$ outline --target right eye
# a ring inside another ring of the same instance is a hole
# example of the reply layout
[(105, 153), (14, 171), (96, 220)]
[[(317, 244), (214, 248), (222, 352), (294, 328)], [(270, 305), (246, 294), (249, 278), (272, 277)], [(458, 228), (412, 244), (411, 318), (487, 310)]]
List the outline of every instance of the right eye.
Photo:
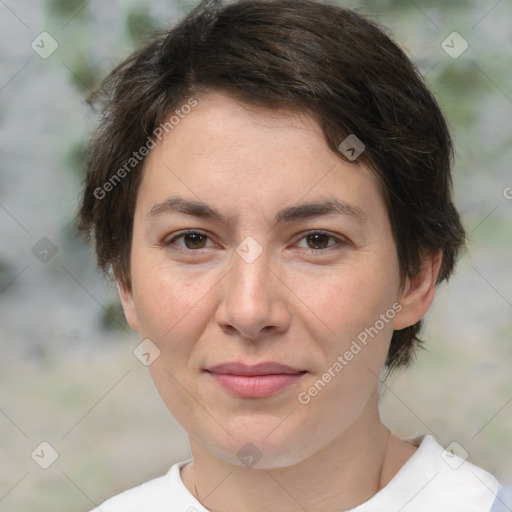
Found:
[[(205, 242), (210, 238), (205, 233), (195, 230), (189, 230), (178, 233), (170, 238), (168, 236), (161, 244), (163, 247), (186, 252), (195, 252), (201, 249), (205, 248)], [(184, 244), (176, 244), (176, 241), (182, 239)]]

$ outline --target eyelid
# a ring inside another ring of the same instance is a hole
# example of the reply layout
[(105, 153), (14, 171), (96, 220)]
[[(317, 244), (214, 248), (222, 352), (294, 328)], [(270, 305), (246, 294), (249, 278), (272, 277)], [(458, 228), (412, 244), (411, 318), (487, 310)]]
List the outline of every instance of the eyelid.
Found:
[(327, 231), (319, 229), (315, 229), (302, 233), (298, 241), (301, 241), (311, 235), (318, 234), (326, 236), (326, 237), (335, 239), (336, 243), (323, 249), (314, 249), (304, 248), (305, 251), (313, 253), (321, 254), (333, 249), (336, 249), (337, 247), (346, 245), (350, 243), (348, 239), (341, 235), (331, 233)]
[[(166, 236), (162, 241), (160, 245), (167, 248), (174, 244), (175, 241), (189, 234), (197, 234), (201, 235), (205, 237), (209, 240), (212, 240), (208, 233), (203, 231), (199, 229), (188, 229), (174, 233), (170, 236)], [(199, 252), (205, 248), (199, 249), (189, 249), (177, 246), (177, 250), (188, 252)]]

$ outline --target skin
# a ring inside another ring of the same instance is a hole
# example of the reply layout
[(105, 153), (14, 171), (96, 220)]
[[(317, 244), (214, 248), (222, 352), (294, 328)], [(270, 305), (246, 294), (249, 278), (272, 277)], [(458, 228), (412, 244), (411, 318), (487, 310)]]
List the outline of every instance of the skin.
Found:
[[(400, 283), (398, 259), (381, 186), (374, 173), (362, 165), (345, 162), (330, 151), (317, 124), (307, 115), (250, 106), (215, 91), (198, 99), (200, 103), (148, 154), (136, 206), (131, 254), (132, 288), (118, 282), (125, 314), (130, 326), (157, 346), (161, 355), (149, 366), (154, 383), (170, 412), (189, 434), (194, 460), (182, 469), (183, 484), (210, 510), (246, 512), (266, 510), (307, 511), (345, 510), (363, 503), (388, 483), (417, 448), (395, 436), (381, 423), (378, 410), (379, 380), (394, 329), (401, 329), (420, 321), (432, 303), (441, 254), (426, 255), (420, 275)], [(265, 361), (276, 361), (307, 372), (291, 386), (268, 398), (241, 398), (228, 393), (204, 369), (233, 360), (253, 364)], [(299, 393), (308, 390), (366, 328), (399, 301), (401, 309), (306, 406), (298, 401)], [(334, 197), (364, 211), (364, 222), (345, 213), (294, 220), (272, 227), (272, 219), (280, 209), (306, 201), (324, 201)], [(233, 220), (231, 224), (170, 211), (149, 215), (154, 206), (175, 195), (206, 202)], [(253, 237), (264, 251), (250, 264), (235, 251), (247, 236)], [(246, 467), (236, 454), (247, 442), (256, 446), (261, 457), (254, 467)], [(207, 237), (172, 239), (185, 229), (195, 229)], [(311, 231), (327, 231), (327, 236), (311, 239)]]

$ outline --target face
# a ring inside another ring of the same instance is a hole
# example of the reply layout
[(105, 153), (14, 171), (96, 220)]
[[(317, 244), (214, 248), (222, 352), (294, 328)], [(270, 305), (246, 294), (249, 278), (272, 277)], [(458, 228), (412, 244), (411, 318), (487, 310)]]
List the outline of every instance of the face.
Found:
[(397, 255), (382, 190), (374, 174), (364, 166), (343, 161), (329, 150), (317, 125), (308, 116), (259, 109), (214, 92), (199, 99), (199, 105), (178, 123), (147, 156), (136, 205), (131, 256), (132, 289), (120, 288), (124, 309), (130, 325), (161, 352), (150, 366), (151, 377), (169, 410), (194, 441), (220, 458), (241, 465), (237, 452), (250, 442), (263, 454), (259, 467), (279, 467), (301, 462), (344, 433), (373, 401), (393, 330), (411, 324), (409, 298), (401, 294)]

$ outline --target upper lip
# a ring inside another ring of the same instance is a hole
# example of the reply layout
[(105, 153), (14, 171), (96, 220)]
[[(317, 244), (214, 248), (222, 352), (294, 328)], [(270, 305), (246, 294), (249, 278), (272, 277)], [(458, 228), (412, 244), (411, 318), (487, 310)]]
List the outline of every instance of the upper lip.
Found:
[(218, 374), (243, 375), (249, 376), (281, 374), (295, 374), (304, 373), (304, 370), (299, 370), (283, 364), (275, 362), (265, 362), (254, 365), (247, 365), (243, 363), (234, 362), (232, 363), (224, 363), (208, 368), (207, 371)]

